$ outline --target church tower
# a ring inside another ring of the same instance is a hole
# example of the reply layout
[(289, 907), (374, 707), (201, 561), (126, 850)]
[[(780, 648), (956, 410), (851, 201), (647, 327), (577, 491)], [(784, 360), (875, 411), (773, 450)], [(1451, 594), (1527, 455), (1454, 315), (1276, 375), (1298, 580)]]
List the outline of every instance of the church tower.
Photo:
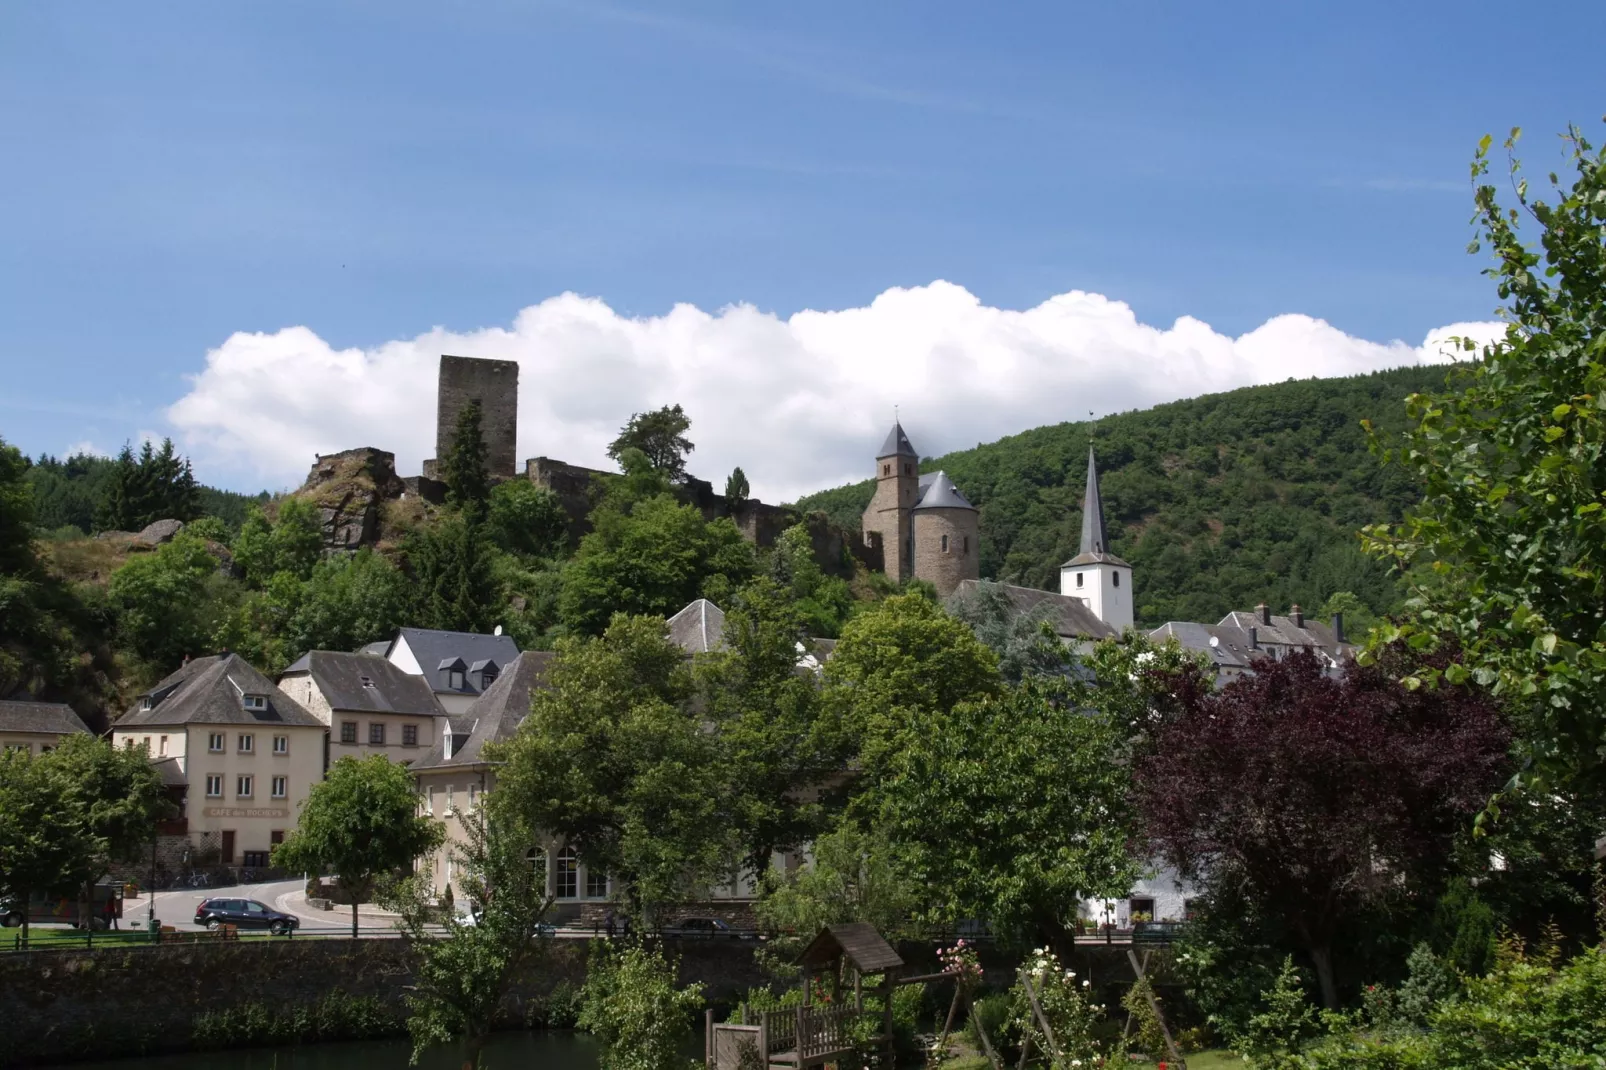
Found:
[(913, 537), (911, 517), (919, 496), (918, 456), (900, 424), (896, 421), (876, 459), (876, 485), (873, 497), (862, 518), (862, 528), (867, 540), (871, 533), (879, 533), (882, 541), (885, 575), (901, 584), (910, 577), (913, 567)]
[(1109, 553), (1094, 453), (1090, 445), (1083, 510), (1080, 553), (1061, 566), (1061, 594), (1081, 599), (1096, 617), (1119, 632), (1134, 625), (1134, 592), (1132, 586), (1132, 565)]

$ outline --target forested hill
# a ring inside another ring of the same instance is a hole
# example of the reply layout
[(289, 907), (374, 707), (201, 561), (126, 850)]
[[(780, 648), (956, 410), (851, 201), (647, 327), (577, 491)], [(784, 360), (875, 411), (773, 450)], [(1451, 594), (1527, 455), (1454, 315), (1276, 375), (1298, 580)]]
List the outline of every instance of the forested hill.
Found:
[[(1370, 452), (1360, 421), (1367, 418), (1385, 435), (1405, 427), (1404, 398), (1411, 392), (1440, 389), (1450, 373), (1443, 367), (1412, 367), (1348, 378), (1303, 380), (1237, 390), (1087, 421), (1042, 427), (971, 449), (922, 460), (922, 471), (945, 470), (980, 510), (982, 576), (1058, 590), (1058, 566), (1078, 551), (1089, 435), (1097, 451), (1111, 550), (1133, 563), (1139, 621), (1153, 626), (1169, 620), (1216, 621), (1227, 612), (1265, 601), (1280, 611), (1295, 602), (1314, 612), (1336, 592), (1351, 591), (1374, 613), (1386, 612), (1398, 599), (1398, 587), (1383, 568), (1360, 553), (1357, 532), (1363, 524), (1396, 517), (1420, 495), (1399, 469), (1383, 467)], [(807, 496), (798, 506), (821, 510), (855, 530), (874, 486), (868, 481)]]

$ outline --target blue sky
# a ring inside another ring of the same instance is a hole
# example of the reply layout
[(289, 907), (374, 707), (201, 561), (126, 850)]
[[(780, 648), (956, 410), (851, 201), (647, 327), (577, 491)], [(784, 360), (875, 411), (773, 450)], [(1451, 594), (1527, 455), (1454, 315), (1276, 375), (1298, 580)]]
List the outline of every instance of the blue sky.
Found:
[[(219, 417), (176, 419), (170, 411), (231, 335), (304, 326), (329, 347), (370, 353), (441, 326), (462, 336), (512, 324), (519, 311), (569, 291), (599, 299), (617, 317), (655, 318), (686, 302), (711, 315), (735, 303), (776, 315), (864, 308), (887, 289), (951, 281), (987, 309), (1024, 310), (1070, 290), (1100, 293), (1162, 331), (1186, 315), (1234, 338), (1289, 312), (1317, 318), (1355, 339), (1416, 345), (1436, 326), (1490, 318), (1495, 296), (1469, 255), (1467, 163), (1479, 135), (1521, 124), (1535, 173), (1557, 166), (1556, 132), (1571, 120), (1599, 134), (1606, 70), (1578, 50), (1544, 63), (1548, 50), (1606, 37), (1606, 6), (1597, 1), (1546, 5), (1543, 37), (1508, 4), (818, 3), (803, 4), (390, 3), (36, 3), (0, 7), (0, 346), (0, 435), (33, 454), (88, 441), (105, 450), (144, 432), (179, 434), (208, 480), (243, 487), (284, 484), (305, 467), (222, 435)], [(1004, 398), (987, 424), (929, 433), (939, 446), (1042, 421)], [(717, 460), (741, 453), (706, 389), (703, 414)], [(592, 456), (597, 432), (541, 440), (533, 452)], [(524, 373), (584, 379), (595, 353)], [(595, 416), (598, 427), (620, 424), (643, 394)], [(1105, 408), (1153, 401), (1112, 392)], [(809, 478), (794, 472), (773, 482), (790, 492)], [(765, 363), (761, 347), (725, 358)], [(291, 362), (264, 373), (297, 376)]]

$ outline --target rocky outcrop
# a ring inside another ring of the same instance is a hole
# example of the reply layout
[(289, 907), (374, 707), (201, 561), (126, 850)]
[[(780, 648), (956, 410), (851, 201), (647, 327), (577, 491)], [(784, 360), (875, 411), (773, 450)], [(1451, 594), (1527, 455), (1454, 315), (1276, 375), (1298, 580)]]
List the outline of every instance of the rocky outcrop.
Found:
[(183, 522), (175, 519), (161, 519), (150, 524), (133, 537), (133, 541), (141, 546), (154, 547), (170, 542), (185, 526)]
[(304, 485), (295, 494), (318, 507), (326, 552), (353, 552), (361, 547), (375, 545), (380, 539), (381, 506), (385, 501), (400, 498), (406, 491), (405, 483), (396, 475), (394, 454), (370, 446), (318, 457)]

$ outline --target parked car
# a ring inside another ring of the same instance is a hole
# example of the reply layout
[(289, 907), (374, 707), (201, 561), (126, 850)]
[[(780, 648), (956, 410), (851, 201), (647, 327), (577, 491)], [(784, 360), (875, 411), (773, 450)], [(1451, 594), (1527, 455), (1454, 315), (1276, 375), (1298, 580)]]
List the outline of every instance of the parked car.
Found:
[(213, 930), (224, 924), (234, 925), (241, 929), (265, 929), (276, 935), (286, 935), (300, 926), (296, 916), (276, 910), (254, 900), (229, 898), (208, 898), (196, 908), (194, 923)]
[(692, 917), (683, 919), (664, 929), (665, 935), (693, 938), (727, 938), (732, 939), (753, 938), (757, 934), (735, 930), (723, 919), (711, 917)]

